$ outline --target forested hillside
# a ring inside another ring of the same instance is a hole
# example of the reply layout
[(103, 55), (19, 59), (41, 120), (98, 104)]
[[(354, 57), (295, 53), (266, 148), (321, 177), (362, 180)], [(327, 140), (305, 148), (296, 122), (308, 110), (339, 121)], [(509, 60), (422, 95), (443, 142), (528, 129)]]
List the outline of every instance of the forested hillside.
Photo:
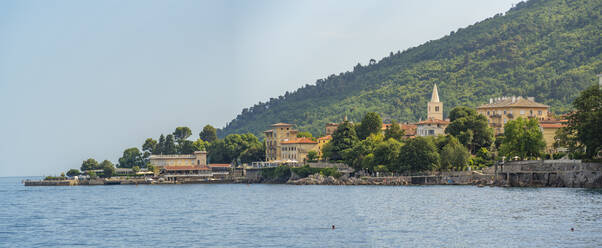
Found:
[(321, 134), (325, 123), (341, 121), (346, 113), (351, 121), (357, 121), (368, 111), (379, 112), (385, 120), (414, 121), (426, 117), (426, 107), (434, 82), (439, 86), (440, 99), (444, 102), (445, 116), (453, 106), (464, 105), (473, 107), (486, 102), (489, 98), (508, 95), (533, 96), (537, 101), (550, 105), (553, 112), (562, 113), (569, 111), (572, 100), (587, 86), (597, 83), (596, 73), (602, 73), (601, 38), (602, 22), (600, 18), (602, 11), (602, 0), (532, 0), (520, 3), (504, 14), (499, 14), (468, 27), (453, 31), (447, 36), (401, 52), (393, 53), (379, 61), (372, 61), (367, 65), (358, 65), (349, 71), (318, 80), (295, 91), (245, 109), (223, 129), (218, 130), (218, 135), (222, 137), (228, 134), (251, 132), (262, 137), (261, 132), (267, 129), (270, 124), (280, 122), (295, 123), (300, 130), (310, 131), (315, 135)]

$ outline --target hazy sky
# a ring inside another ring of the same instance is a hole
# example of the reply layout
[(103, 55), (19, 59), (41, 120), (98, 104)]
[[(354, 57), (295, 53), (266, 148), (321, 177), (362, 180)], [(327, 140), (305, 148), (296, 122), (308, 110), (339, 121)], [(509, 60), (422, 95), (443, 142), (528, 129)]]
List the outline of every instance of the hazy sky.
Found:
[(190, 126), (196, 139), (201, 128), (207, 123), (221, 128), (244, 108), (325, 77), (349, 70), (357, 63), (367, 64), (371, 58), (378, 60), (393, 51), (403, 50), (443, 36), (452, 31), (507, 10), (519, 1), (513, 0), (327, 1), (155, 1), (149, 0), (103, 1), (0, 0), (0, 131), (0, 176), (56, 175), (71, 168), (79, 168), (83, 160), (92, 157), (98, 160), (108, 159), (115, 162), (125, 148), (140, 147), (146, 137), (158, 138), (161, 133), (171, 133), (176, 126)]

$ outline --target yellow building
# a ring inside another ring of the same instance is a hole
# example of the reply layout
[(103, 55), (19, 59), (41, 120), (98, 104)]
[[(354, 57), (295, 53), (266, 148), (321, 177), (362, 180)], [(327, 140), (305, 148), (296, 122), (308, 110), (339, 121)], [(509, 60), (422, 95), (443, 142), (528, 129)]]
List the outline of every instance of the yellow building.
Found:
[(519, 117), (526, 118), (536, 118), (539, 120), (544, 120), (548, 118), (549, 114), (549, 106), (547, 105), (535, 102), (533, 97), (526, 98), (513, 96), (511, 97), (502, 97), (494, 99), (490, 99), (489, 104), (485, 104), (477, 107), (477, 112), (486, 116), (490, 126), (494, 131), (496, 135), (504, 133), (504, 125), (509, 121)]
[(266, 161), (270, 162), (273, 161), (282, 160), (282, 142), (296, 140), (297, 138), (298, 131), (293, 129), (294, 124), (281, 123), (277, 123), (272, 125), (270, 130), (264, 131), (265, 136), (266, 154)]
[(555, 149), (553, 145), (555, 140), (554, 140), (557, 130), (567, 126), (567, 120), (543, 120), (542, 122), (541, 120), (539, 125), (541, 130), (543, 134), (543, 137), (546, 143), (546, 147), (545, 152), (550, 154), (552, 153), (559, 152)]
[(195, 151), (194, 154), (170, 155), (150, 155), (150, 164), (156, 167), (161, 168), (168, 166), (196, 166), (207, 167), (207, 151)]
[(317, 139), (318, 145), (317, 149), (318, 155), (319, 158), (322, 159), (322, 148), (323, 148), (325, 144), (329, 143), (332, 139), (332, 137), (331, 135), (327, 135), (322, 137), (321, 137)]
[(302, 137), (304, 138), (299, 138), (295, 140), (285, 141), (281, 142), (281, 152), (282, 160), (287, 161), (298, 162), (302, 162), (306, 161), (307, 155), (309, 151), (317, 151), (318, 147), (318, 142), (312, 140), (308, 138)]

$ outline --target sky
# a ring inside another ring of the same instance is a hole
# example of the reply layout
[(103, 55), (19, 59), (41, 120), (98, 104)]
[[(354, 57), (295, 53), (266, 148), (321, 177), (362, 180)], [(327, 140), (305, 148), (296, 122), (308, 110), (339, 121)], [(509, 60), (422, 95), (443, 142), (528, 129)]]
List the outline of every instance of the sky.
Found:
[(331, 75), (350, 70), (358, 63), (367, 64), (370, 59), (380, 60), (391, 52), (401, 51), (444, 36), (453, 31), (510, 9), (518, 0), (424, 0), (334, 1), (330, 0), (300, 1), (260, 0), (253, 1), (231, 0), (220, 1), (92, 0), (3, 0), (0, 4), (0, 176), (34, 176), (57, 175), (71, 168), (79, 168), (83, 160), (91, 158), (116, 162), (125, 148), (140, 147), (146, 138), (171, 133), (178, 125), (191, 127), (194, 140), (205, 124), (222, 127), (244, 108)]

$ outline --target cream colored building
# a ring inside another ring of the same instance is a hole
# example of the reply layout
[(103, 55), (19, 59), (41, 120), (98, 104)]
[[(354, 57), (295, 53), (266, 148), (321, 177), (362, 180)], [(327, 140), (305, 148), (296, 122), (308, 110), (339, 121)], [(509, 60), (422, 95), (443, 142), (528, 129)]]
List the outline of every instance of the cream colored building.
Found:
[(172, 155), (150, 155), (150, 164), (156, 167), (162, 168), (168, 166), (199, 166), (203, 167), (207, 166), (207, 151), (195, 151), (194, 154)]
[(502, 97), (494, 99), (490, 99), (489, 104), (485, 104), (477, 107), (477, 112), (486, 116), (490, 126), (494, 131), (496, 135), (503, 134), (505, 124), (509, 121), (519, 117), (526, 118), (535, 118), (541, 121), (547, 119), (549, 115), (549, 106), (547, 105), (535, 102), (534, 98), (530, 97), (527, 98), (511, 96), (513, 97)]
[(446, 120), (430, 119), (422, 121), (416, 123), (417, 128), (416, 129), (416, 136), (430, 136), (445, 135), (445, 131), (446, 127), (450, 124), (450, 122)]
[(265, 136), (266, 154), (266, 161), (270, 162), (273, 161), (282, 160), (282, 142), (296, 140), (297, 138), (298, 131), (293, 129), (294, 124), (281, 123), (277, 123), (272, 125), (270, 130), (264, 131)]
[(439, 101), (439, 99), (437, 85), (435, 84), (433, 88), (431, 100), (427, 105), (427, 119), (442, 120), (443, 120), (443, 103)]
[(286, 161), (301, 162), (305, 162), (306, 158), (309, 151), (317, 151), (319, 146), (318, 147), (318, 142), (312, 140), (308, 138), (302, 137), (304, 138), (299, 138), (295, 140), (287, 141), (283, 141), (281, 149), (282, 149), (282, 160)]

